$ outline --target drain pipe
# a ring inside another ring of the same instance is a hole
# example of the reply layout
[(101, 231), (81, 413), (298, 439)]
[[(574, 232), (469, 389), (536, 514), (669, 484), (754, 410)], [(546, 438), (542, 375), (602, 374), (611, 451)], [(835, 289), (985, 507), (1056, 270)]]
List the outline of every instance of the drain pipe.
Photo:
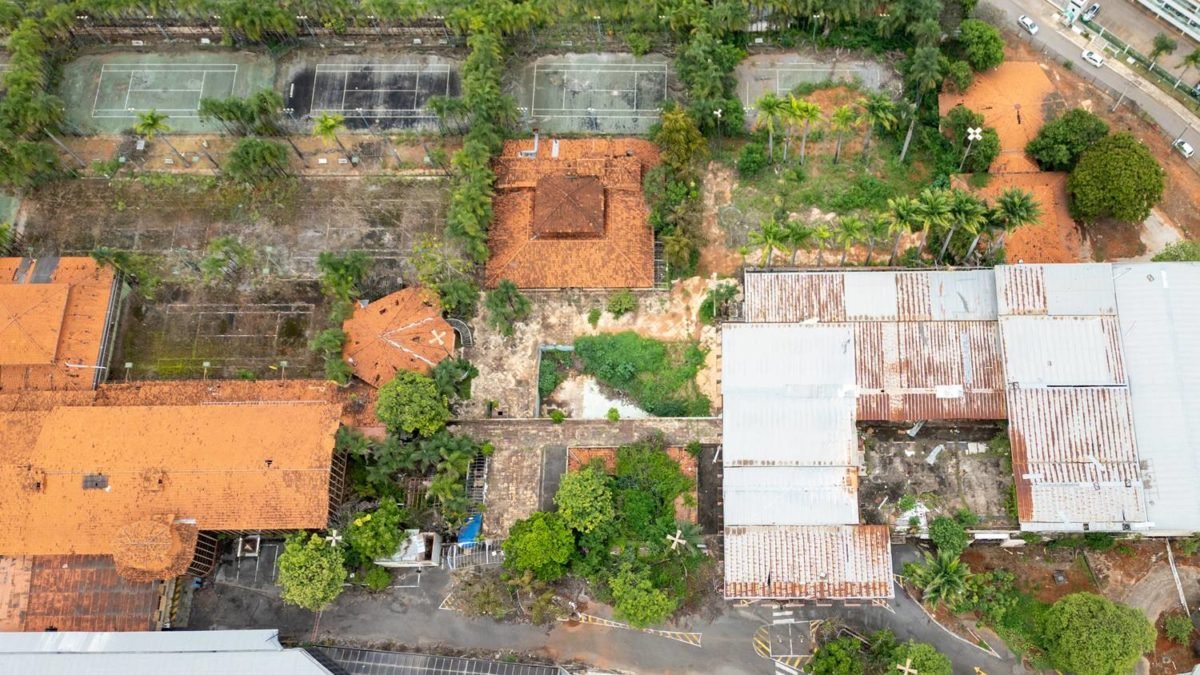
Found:
[(1166, 543), (1169, 564), (1181, 603), (1188, 617), (1192, 616), (1187, 602), (1185, 594), (1175, 562), (1169, 538)]

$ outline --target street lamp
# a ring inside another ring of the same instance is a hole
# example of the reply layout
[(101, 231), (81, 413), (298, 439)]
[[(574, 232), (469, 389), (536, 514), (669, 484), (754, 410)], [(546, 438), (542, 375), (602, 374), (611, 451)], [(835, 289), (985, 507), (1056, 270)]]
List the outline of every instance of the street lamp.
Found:
[(718, 141), (718, 147), (721, 140), (721, 121), (723, 114), (723, 109), (718, 108), (713, 111), (713, 113), (716, 119), (716, 125)]
[(817, 23), (824, 15), (819, 13), (812, 15), (812, 39), (815, 45), (815, 35)]
[(967, 134), (966, 138), (967, 142), (967, 146), (957, 172), (961, 173), (965, 164), (965, 161), (971, 150), (973, 143), (974, 142), (982, 138), (982, 128), (976, 127), (969, 127), (967, 130)]

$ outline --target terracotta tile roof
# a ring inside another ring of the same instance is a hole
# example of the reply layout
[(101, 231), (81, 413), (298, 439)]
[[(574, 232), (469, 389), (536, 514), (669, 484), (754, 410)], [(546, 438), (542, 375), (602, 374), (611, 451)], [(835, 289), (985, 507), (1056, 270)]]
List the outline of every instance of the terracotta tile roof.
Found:
[(882, 525), (838, 525), (834, 526), (749, 526), (727, 527), (725, 534), (725, 574), (724, 597), (728, 599), (872, 599), (893, 597), (889, 527)]
[(0, 598), (7, 593), (14, 602), (0, 605), (0, 631), (44, 631), (50, 629), (62, 631), (149, 631), (158, 629), (158, 609), (161, 583), (131, 581), (120, 577), (111, 556), (69, 556), (6, 557), (0, 560)]
[(370, 385), (378, 387), (392, 378), (396, 371), (401, 369), (427, 373), (439, 362), (454, 352), (456, 336), (451, 326), (442, 316), (442, 308), (435, 294), (423, 288), (407, 288), (365, 305), (356, 305), (353, 315), (342, 324), (347, 337), (342, 354), (353, 367), (355, 375)]
[(0, 258), (0, 391), (12, 391), (46, 389), (89, 389), (94, 387), (102, 358), (110, 310), (115, 298), (115, 278), (112, 270), (100, 266), (90, 258), (45, 258), (37, 260), (18, 258)]
[[(177, 547), (195, 539), (177, 526), (167, 537), (150, 526), (130, 527), (145, 520), (193, 526), (200, 530), (302, 529), (323, 527), (327, 523), (332, 449), (342, 407), (326, 398), (307, 401), (271, 400), (262, 395), (249, 401), (214, 401), (196, 396), (167, 405), (160, 400), (176, 387), (142, 387), (115, 392), (117, 398), (154, 401), (158, 404), (114, 404), (104, 400), (108, 392), (96, 392), (89, 402), (77, 392), (64, 392), (59, 397), (0, 397), (0, 510), (0, 555), (113, 554), (121, 544), (137, 540), (146, 557), (122, 560), (130, 568), (151, 569), (156, 561), (177, 568)], [(269, 383), (242, 383), (261, 387), (266, 396), (278, 390)]]
[(490, 256), (485, 272), (485, 284), (492, 288), (505, 278), (524, 288), (644, 288), (654, 286), (654, 238), (648, 223), (648, 210), (642, 190), (643, 173), (658, 163), (658, 149), (650, 142), (637, 139), (576, 139), (541, 142), (537, 158), (519, 157), (518, 152), (532, 150), (532, 140), (507, 142), (495, 165), (497, 176), (493, 221), (489, 231)]

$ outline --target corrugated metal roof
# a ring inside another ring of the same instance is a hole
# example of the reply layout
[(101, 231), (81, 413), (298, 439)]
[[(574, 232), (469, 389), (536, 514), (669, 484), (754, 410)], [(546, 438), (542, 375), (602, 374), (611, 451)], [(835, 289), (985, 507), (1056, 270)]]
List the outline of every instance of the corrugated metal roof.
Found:
[[(1013, 388), (1009, 389), (1009, 429), (1019, 517), (1022, 522), (1035, 521), (1098, 523), (1112, 522), (1114, 513), (1124, 514), (1126, 522), (1145, 521), (1145, 509), (1140, 498), (1141, 480), (1138, 468), (1138, 452), (1133, 431), (1130, 392), (1126, 387)], [(1087, 500), (1077, 500), (1068, 510), (1072, 495), (1079, 496), (1081, 486), (1089, 490)]]
[(1126, 382), (1122, 356), (1120, 332), (1115, 317), (1089, 317), (1009, 316), (1000, 319), (1000, 333), (1003, 340), (1007, 381), (1024, 386), (1089, 386), (1122, 384)]
[(1142, 484), (1135, 481), (1127, 485), (1059, 484), (1036, 484), (1031, 486), (1031, 499), (1033, 510), (1029, 518), (1022, 522), (1022, 529), (1033, 531), (1069, 531), (1082, 529), (1082, 524), (1087, 523), (1090, 531), (1122, 531), (1124, 527), (1145, 521), (1144, 492)]
[(995, 270), (999, 315), (1015, 315), (1086, 316), (1115, 314), (1116, 306), (1111, 264), (1106, 263), (1089, 263), (1085, 264), (1059, 264), (999, 266)]
[(724, 596), (728, 599), (751, 598), (838, 599), (893, 598), (891, 554), (888, 527), (881, 525), (845, 525), (841, 526), (784, 526), (728, 527), (724, 536), (725, 570)]
[(1194, 532), (1200, 529), (1200, 491), (1197, 487), (1200, 462), (1200, 357), (1200, 265), (1192, 263), (1148, 263), (1115, 267), (1114, 273), (1119, 321), (1124, 343), (1125, 363), (1131, 392), (1134, 428), (1146, 481), (1147, 517), (1158, 531)]
[(192, 632), (150, 631), (116, 632), (0, 632), (0, 653), (93, 653), (116, 652), (167, 652), (172, 653), (226, 651), (278, 651), (283, 650), (278, 640), (278, 631), (269, 629), (248, 629)]
[(859, 516), (857, 498), (858, 470), (854, 467), (737, 467), (725, 469), (723, 477), (724, 505), (724, 521), (727, 526), (775, 525), (837, 525), (858, 522)]
[(850, 321), (881, 321), (898, 319), (898, 306), (896, 272), (879, 271), (870, 273), (853, 273), (844, 275), (844, 302), (846, 319)]
[(1005, 414), (1003, 365), (996, 322), (976, 321), (926, 321), (922, 322), (878, 322), (854, 324), (856, 379), (859, 389), (858, 420), (900, 421), (920, 419), (1002, 419)]
[(750, 322), (793, 323), (814, 320), (824, 322), (845, 321), (845, 310), (843, 273), (802, 272), (774, 272), (764, 273), (746, 272), (745, 277), (745, 319)]
[(557, 666), (505, 662), (501, 661), (412, 653), (384, 651), (342, 647), (316, 647), (350, 675), (565, 675), (566, 671)]

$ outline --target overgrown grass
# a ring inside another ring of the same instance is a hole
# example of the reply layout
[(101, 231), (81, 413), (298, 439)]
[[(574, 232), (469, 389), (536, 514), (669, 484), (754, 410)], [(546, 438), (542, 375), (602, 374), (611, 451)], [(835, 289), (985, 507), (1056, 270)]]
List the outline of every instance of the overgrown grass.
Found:
[(538, 385), (539, 400), (545, 400), (566, 378), (573, 365), (574, 355), (571, 351), (548, 350), (542, 352), (539, 368)]
[(1050, 608), (1050, 604), (1039, 601), (1027, 592), (1018, 591), (1015, 606), (1005, 613), (1001, 621), (992, 626), (1012, 651), (1029, 659), (1034, 666), (1039, 668), (1044, 667), (1044, 647), (1041, 642), (1042, 628), (1046, 614)]
[(605, 384), (626, 393), (643, 409), (654, 416), (705, 416), (710, 414), (710, 400), (697, 389), (695, 378), (706, 357), (706, 352), (700, 348), (697, 342), (667, 343), (640, 336), (633, 332), (627, 331), (622, 333), (583, 337), (576, 340), (575, 349), (584, 371)]

